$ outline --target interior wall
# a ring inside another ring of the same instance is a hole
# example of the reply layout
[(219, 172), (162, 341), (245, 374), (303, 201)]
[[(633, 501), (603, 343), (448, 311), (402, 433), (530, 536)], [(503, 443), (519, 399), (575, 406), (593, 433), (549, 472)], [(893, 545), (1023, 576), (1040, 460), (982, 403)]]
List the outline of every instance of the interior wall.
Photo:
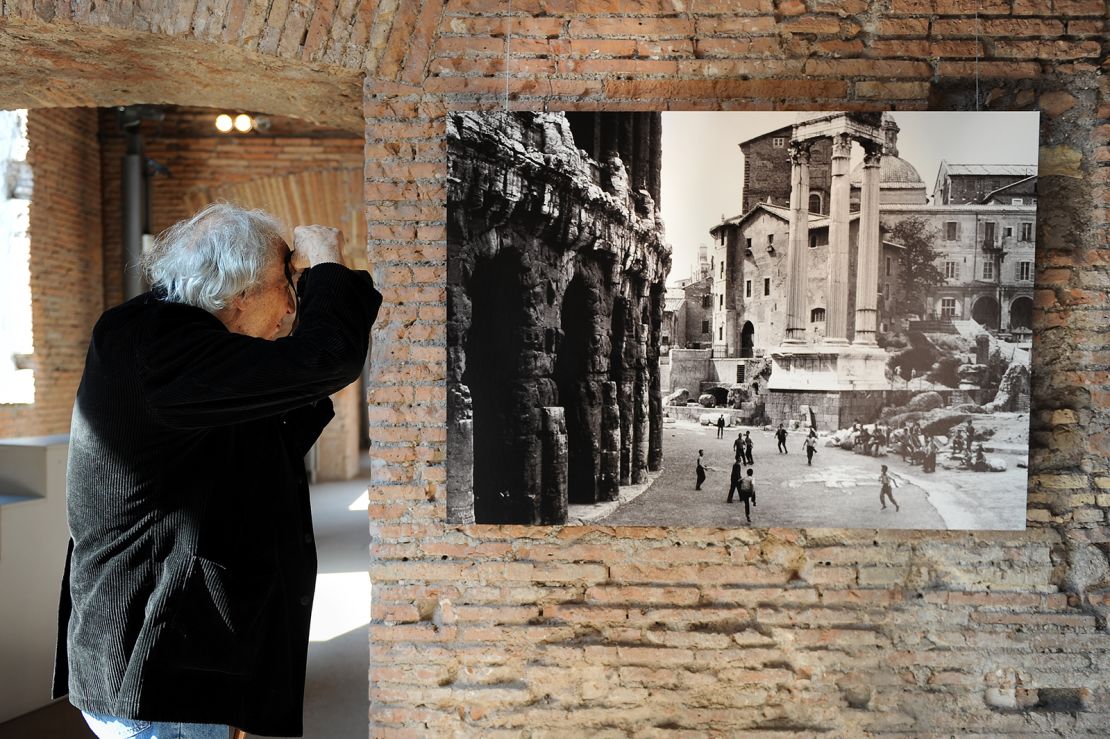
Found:
[[(1102, 2), (1018, 2), (757, 0), (739, 3), (512, 4), (480, 0), (448, 3), (427, 78), (405, 86), (392, 79), (367, 83), (367, 200), (380, 234), (369, 249), (387, 303), (376, 329), (370, 388), (374, 478), (370, 494), (374, 595), (370, 638), (372, 734), (465, 734), (808, 736), (1098, 734), (1109, 724), (1107, 617), (1110, 612), (1110, 460), (1110, 391), (1106, 347), (1107, 80), (1096, 73), (1106, 43)], [(444, 393), (444, 201), (435, 188), (443, 176), (444, 110), (504, 107), (519, 109), (1042, 110), (1040, 184), (1028, 530), (1015, 533), (661, 528), (445, 526)]]
[(30, 214), (30, 271), (34, 352), (35, 402), (30, 405), (0, 405), (0, 438), (68, 433), (71, 408), (83, 367), (90, 331), (103, 309), (100, 196), (100, 165), (96, 110), (84, 108), (32, 110), (28, 114), (29, 161), (34, 177)]

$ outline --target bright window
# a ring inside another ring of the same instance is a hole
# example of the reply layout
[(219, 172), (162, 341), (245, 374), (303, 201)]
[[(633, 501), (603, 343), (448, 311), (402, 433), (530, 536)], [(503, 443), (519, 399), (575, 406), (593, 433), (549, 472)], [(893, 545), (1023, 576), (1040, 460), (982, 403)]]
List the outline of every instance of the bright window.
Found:
[(985, 261), (983, 264), (982, 274), (982, 278), (988, 280), (994, 278), (994, 265), (992, 261)]
[(945, 319), (950, 319), (954, 317), (956, 312), (956, 300), (953, 298), (942, 298), (941, 303), (941, 316)]
[(33, 352), (33, 342), (29, 262), (30, 254), (29, 218), (32, 183), (31, 171), (28, 163), (27, 110), (0, 111), (0, 404), (30, 404), (34, 402), (34, 379), (32, 370), (22, 368), (25, 361)]
[(945, 278), (948, 279), (959, 279), (959, 266), (957, 262), (953, 261), (946, 261), (944, 266)]
[(1032, 241), (1033, 239), (1032, 230), (1033, 224), (1030, 222), (1024, 222), (1021, 224), (1020, 239), (1022, 241)]
[(1018, 273), (1017, 278), (1018, 280), (1027, 281), (1031, 279), (1031, 267), (1032, 263), (1029, 261), (1023, 261), (1018, 263), (1017, 268)]

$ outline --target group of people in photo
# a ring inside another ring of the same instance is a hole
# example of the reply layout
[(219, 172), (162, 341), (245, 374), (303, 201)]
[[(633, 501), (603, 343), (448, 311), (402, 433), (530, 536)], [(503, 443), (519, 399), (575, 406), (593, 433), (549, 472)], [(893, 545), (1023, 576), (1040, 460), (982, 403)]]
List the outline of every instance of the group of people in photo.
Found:
[[(924, 432), (917, 421), (891, 424), (879, 423), (866, 425), (855, 420), (839, 446), (861, 455), (881, 457), (894, 452), (908, 465), (919, 466), (923, 473), (935, 473), (938, 454), (946, 447), (949, 460), (955, 462), (963, 469), (983, 471), (987, 466), (981, 435), (977, 433), (970, 418), (963, 428), (957, 428), (949, 438)], [(732, 503), (734, 499), (744, 502), (746, 519), (751, 522), (751, 508), (755, 506), (755, 494), (753, 442), (750, 429), (738, 431), (733, 443), (734, 460), (729, 479), (729, 489), (726, 503)], [(883, 463), (878, 479), (880, 487), (880, 506), (885, 510), (889, 502), (899, 512), (900, 506), (893, 496), (893, 489), (898, 486), (898, 477)], [(811, 467), (818, 450), (818, 436), (815, 428), (808, 428), (802, 443), (807, 465)], [(789, 433), (785, 423), (779, 423), (774, 432), (778, 455), (789, 455)], [(704, 450), (700, 449), (697, 456), (695, 490), (701, 490), (706, 478)], [(722, 413), (711, 425), (716, 427), (717, 439), (723, 439), (727, 422)]]

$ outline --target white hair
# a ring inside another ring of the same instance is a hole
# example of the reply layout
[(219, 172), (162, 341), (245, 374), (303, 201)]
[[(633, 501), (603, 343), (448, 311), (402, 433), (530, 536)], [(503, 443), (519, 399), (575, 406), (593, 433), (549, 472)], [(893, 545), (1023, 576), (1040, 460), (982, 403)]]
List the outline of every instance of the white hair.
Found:
[(262, 210), (248, 210), (226, 203), (213, 203), (187, 219), (179, 222), (162, 232), (156, 239), (153, 249), (142, 258), (141, 265), (152, 288), (162, 288), (168, 301), (195, 306), (214, 313), (228, 306), (232, 298), (256, 287), (261, 276), (278, 255), (273, 242), (282, 238), (280, 225), (274, 217)]

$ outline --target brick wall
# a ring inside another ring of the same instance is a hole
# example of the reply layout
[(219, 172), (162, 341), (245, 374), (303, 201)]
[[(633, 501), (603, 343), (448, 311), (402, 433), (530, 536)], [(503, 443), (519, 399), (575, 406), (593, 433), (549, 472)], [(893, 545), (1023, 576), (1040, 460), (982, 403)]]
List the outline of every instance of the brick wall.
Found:
[[(99, 2), (96, 13), (0, 0), (2, 14), (34, 20), (147, 29), (247, 47), (284, 59), (353, 61), (366, 70), (366, 197), (371, 226), (370, 258), (387, 302), (375, 333), (370, 396), (375, 483), (371, 493), (374, 599), (371, 629), (371, 726), (376, 736), (644, 733), (684, 730), (696, 735), (909, 733), (1015, 735), (1098, 734), (1110, 723), (1110, 692), (1106, 689), (1110, 526), (1110, 376), (1107, 237), (1110, 83), (1098, 71), (1107, 50), (1103, 0), (750, 0), (723, 2), (513, 0), (511, 19), (504, 0), (391, 3), (273, 3), (262, 18), (239, 2), (217, 6), (154, 0), (134, 14)], [(502, 106), (507, 70), (512, 107), (562, 109), (1042, 109), (1041, 151), (1029, 525), (1027, 532), (961, 534), (822, 530), (445, 527), (445, 278), (444, 117), (446, 109)]]
[[(451, 0), (423, 84), (367, 84), (367, 198), (374, 231), (370, 254), (388, 303), (375, 336), (370, 413), (375, 449), (371, 501), (374, 598), (371, 631), (371, 720), (375, 736), (649, 733), (654, 729), (725, 735), (779, 732), (844, 736), (901, 732), (1014, 734), (1097, 733), (1110, 721), (1110, 695), (1106, 692), (1110, 468), (1106, 459), (1110, 356), (1100, 324), (1106, 320), (1107, 84), (1094, 73), (1101, 52), (1103, 3), (996, 1), (981, 3), (977, 40), (973, 4), (936, 0), (888, 3), (801, 1), (691, 4), (687, 13), (661, 2), (515, 3), (511, 27), (501, 1)], [(506, 65), (513, 108), (975, 109), (977, 54), (981, 108), (1044, 110), (1035, 394), (1028, 532), (924, 534), (862, 531), (444, 527), (443, 442), (443, 110), (503, 105)]]
[(0, 438), (68, 433), (71, 409), (84, 362), (90, 329), (102, 310), (99, 191), (99, 160), (96, 111), (92, 109), (31, 110), (28, 119), (29, 158), (34, 181), (30, 213), (30, 270), (34, 351), (35, 397), (34, 405), (0, 405)]

